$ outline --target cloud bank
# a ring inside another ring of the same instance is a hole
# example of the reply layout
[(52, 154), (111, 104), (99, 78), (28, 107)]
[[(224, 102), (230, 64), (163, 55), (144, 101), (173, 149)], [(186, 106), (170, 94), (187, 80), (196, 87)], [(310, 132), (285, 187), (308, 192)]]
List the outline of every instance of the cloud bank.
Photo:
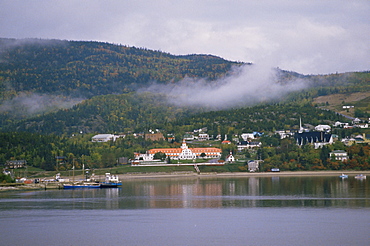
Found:
[(330, 73), (368, 70), (370, 66), (370, 0), (294, 0), (252, 0), (248, 1), (242, 0), (229, 1), (221, 0), (191, 0), (187, 1), (175, 0), (159, 0), (155, 1), (139, 0), (118, 1), (112, 0), (69, 0), (59, 1), (41, 0), (35, 1), (5, 0), (0, 3), (0, 37), (17, 38), (35, 38), (102, 41), (163, 51), (175, 54), (212, 54), (229, 60), (258, 63), (268, 60), (274, 63), (272, 67), (279, 67), (285, 70), (294, 71), (304, 74), (325, 74)]
[(268, 102), (280, 100), (290, 92), (301, 90), (309, 85), (302, 80), (297, 79), (293, 81), (288, 81), (284, 83), (279, 83), (278, 74), (278, 70), (259, 64), (249, 66), (235, 67), (231, 75), (215, 81), (210, 82), (204, 79), (200, 79), (186, 78), (175, 84), (161, 84), (155, 83), (144, 89), (138, 91), (143, 92), (163, 93), (167, 95), (169, 103), (179, 106), (204, 107), (216, 110), (244, 106), (251, 106), (261, 102)]
[(70, 108), (75, 105), (81, 102), (84, 99), (76, 98), (71, 98), (53, 95), (41, 94), (34, 93), (30, 94), (21, 93), (21, 94), (14, 98), (9, 100), (4, 101), (0, 106), (0, 113), (12, 115), (14, 117), (34, 116), (38, 114), (46, 113), (54, 111), (58, 109), (65, 109)]

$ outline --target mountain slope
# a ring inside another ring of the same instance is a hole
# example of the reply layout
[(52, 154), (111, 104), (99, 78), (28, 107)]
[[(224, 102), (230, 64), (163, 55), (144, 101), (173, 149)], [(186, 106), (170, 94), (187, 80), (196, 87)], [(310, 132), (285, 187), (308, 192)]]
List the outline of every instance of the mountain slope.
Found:
[(180, 80), (186, 76), (207, 78), (211, 80), (224, 76), (233, 65), (241, 65), (241, 63), (227, 61), (218, 57), (207, 55), (198, 55), (176, 56), (163, 52), (98, 42), (67, 41), (55, 40), (40, 40), (32, 39), (28, 40), (0, 39), (0, 100), (10, 99), (21, 92), (86, 97), (116, 93), (122, 93), (134, 90), (138, 87), (153, 81), (164, 83)]

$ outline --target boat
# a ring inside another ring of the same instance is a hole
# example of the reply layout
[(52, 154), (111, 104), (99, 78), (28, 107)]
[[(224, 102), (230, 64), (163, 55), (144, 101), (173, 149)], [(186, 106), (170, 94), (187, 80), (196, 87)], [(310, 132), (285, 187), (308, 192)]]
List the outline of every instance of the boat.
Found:
[(100, 188), (117, 188), (123, 184), (119, 181), (119, 180), (118, 176), (112, 175), (110, 173), (106, 173), (105, 176), (105, 182), (100, 183)]
[(117, 175), (111, 175), (110, 173), (106, 173), (105, 176), (105, 181), (103, 182), (97, 182), (99, 181), (93, 182), (88, 182), (95, 179), (85, 179), (87, 180), (74, 183), (64, 184), (63, 183), (63, 188), (66, 189), (81, 189), (108, 188), (117, 188), (123, 184), (119, 181), (119, 179)]
[(355, 179), (366, 179), (366, 175), (360, 174), (359, 174), (355, 176)]
[(345, 179), (343, 178), (348, 178), (348, 175), (346, 175), (342, 173), (339, 177)]

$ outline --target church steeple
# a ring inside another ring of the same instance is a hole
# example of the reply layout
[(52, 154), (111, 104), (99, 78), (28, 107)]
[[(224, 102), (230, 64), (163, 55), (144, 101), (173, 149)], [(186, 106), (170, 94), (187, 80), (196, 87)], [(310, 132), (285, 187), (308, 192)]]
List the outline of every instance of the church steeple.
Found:
[(303, 133), (304, 129), (302, 126), (301, 116), (300, 118), (300, 124), (299, 133)]
[(188, 147), (186, 144), (186, 142), (184, 138), (182, 144), (181, 149), (187, 149)]

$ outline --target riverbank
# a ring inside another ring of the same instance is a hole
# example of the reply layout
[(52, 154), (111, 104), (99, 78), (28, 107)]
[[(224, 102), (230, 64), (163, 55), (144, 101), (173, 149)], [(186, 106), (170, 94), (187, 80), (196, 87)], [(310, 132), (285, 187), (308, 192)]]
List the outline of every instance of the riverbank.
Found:
[(345, 171), (293, 171), (271, 172), (236, 172), (214, 173), (202, 173), (198, 174), (194, 172), (188, 172), (166, 173), (146, 173), (124, 174), (118, 175), (121, 180), (130, 179), (137, 179), (158, 178), (163, 178), (186, 177), (231, 177), (261, 177), (284, 176), (338, 176), (343, 173), (349, 175), (349, 177), (354, 176), (358, 174), (370, 175), (370, 170), (364, 171)]
[[(370, 170), (365, 171), (293, 171), (271, 172), (238, 172), (216, 173), (202, 173), (198, 174), (194, 172), (183, 172), (161, 173), (143, 173), (121, 174), (117, 174), (121, 181), (137, 179), (180, 178), (213, 178), (217, 177), (221, 178), (226, 177), (262, 177), (305, 176), (339, 176), (343, 173), (349, 175), (349, 178), (353, 178), (355, 175), (359, 174), (370, 175)], [(21, 184), (17, 183), (9, 184), (0, 184), (0, 191), (27, 190), (37, 190), (58, 189), (62, 189), (62, 183), (53, 182), (51, 183), (29, 184)], [(83, 179), (82, 175), (80, 176), (76, 176), (76, 180)]]

